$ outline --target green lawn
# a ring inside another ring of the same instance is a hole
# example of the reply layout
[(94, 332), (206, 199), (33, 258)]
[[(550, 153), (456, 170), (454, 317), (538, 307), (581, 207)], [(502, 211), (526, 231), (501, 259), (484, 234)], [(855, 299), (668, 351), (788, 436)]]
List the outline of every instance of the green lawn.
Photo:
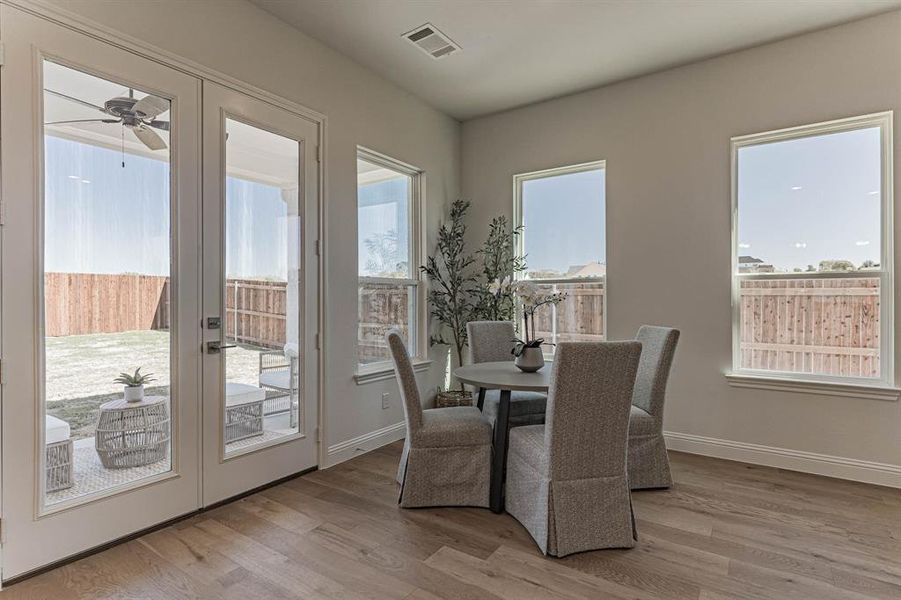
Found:
[[(74, 440), (93, 436), (97, 408), (104, 403), (122, 396), (122, 386), (111, 381), (122, 371), (132, 372), (139, 366), (144, 373), (153, 373), (158, 379), (146, 388), (147, 395), (169, 395), (170, 373), (169, 332), (147, 330), (115, 333), (56, 337), (46, 339), (46, 388), (47, 412), (69, 422)], [(259, 359), (260, 348), (240, 345), (235, 348), (226, 350), (228, 380), (256, 385), (258, 381)]]

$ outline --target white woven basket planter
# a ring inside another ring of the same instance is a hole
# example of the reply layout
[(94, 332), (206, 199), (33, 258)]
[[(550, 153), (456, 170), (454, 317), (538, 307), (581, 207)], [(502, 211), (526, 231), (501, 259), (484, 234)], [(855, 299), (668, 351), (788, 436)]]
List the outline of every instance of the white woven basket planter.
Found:
[(95, 434), (95, 448), (104, 467), (112, 469), (130, 468), (152, 464), (168, 457), (170, 436), (170, 421), (167, 399), (162, 397), (146, 397), (140, 402), (129, 403), (123, 400), (112, 401), (101, 406)]

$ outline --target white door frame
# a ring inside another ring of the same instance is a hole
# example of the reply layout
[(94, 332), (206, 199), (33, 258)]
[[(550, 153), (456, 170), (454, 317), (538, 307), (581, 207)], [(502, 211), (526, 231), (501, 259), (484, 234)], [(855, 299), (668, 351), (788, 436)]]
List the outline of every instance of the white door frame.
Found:
[[(318, 127), (309, 119), (238, 91), (212, 82), (205, 82), (203, 98), (204, 195), (203, 210), (203, 344), (218, 341), (226, 345), (227, 322), (225, 290), (226, 278), (226, 121), (230, 120), (295, 141), (298, 149), (298, 188), (296, 224), (299, 243), (297, 259), (300, 278), (293, 286), (289, 257), (286, 295), (300, 291), (295, 317), (299, 344), (298, 379), (299, 420), (297, 432), (266, 442), (261, 442), (226, 455), (223, 431), (225, 370), (227, 351), (203, 355), (203, 505), (208, 506), (268, 483), (319, 466), (319, 445), (316, 439), (318, 403), (316, 392), (321, 362), (314, 338), (319, 325), (318, 286), (319, 257), (314, 253), (318, 235)], [(206, 326), (209, 317), (220, 317), (220, 327), (213, 329)], [(290, 332), (291, 312), (286, 312), (286, 340), (291, 342)], [(291, 242), (286, 249), (290, 254)]]
[[(200, 150), (200, 79), (119, 49), (109, 49), (97, 39), (80, 35), (8, 6), (1, 6), (6, 60), (2, 73), (3, 203), (9, 225), (2, 230), (3, 299), (3, 359), (9, 373), (3, 384), (4, 477), (19, 484), (3, 488), (4, 576), (14, 577), (114, 539), (198, 509), (200, 499), (200, 448), (196, 438), (200, 423), (197, 399), (200, 390), (197, 319), (200, 308), (197, 235), (200, 213), (200, 176), (197, 160)], [(43, 325), (44, 179), (43, 78), (45, 59), (171, 99), (172, 122), (169, 200), (173, 322), (171, 341), (171, 469), (165, 473), (49, 506), (45, 506), (44, 475), (39, 469), (44, 455), (44, 332)], [(136, 503), (143, 509), (131, 510)]]
[[(318, 251), (319, 280), (318, 299), (318, 327), (315, 333), (319, 342), (318, 379), (318, 389), (315, 398), (318, 405), (318, 418), (316, 439), (318, 443), (318, 465), (326, 464), (326, 444), (321, 441), (326, 439), (327, 409), (326, 403), (327, 383), (324, 358), (327, 350), (328, 259), (326, 234), (328, 221), (325, 199), (327, 195), (327, 117), (323, 114), (258, 87), (248, 84), (225, 73), (210, 68), (86, 18), (78, 14), (42, 0), (0, 0), (0, 5), (6, 5), (54, 24), (71, 30), (206, 81), (217, 83), (282, 108), (313, 121), (319, 129), (318, 152)], [(5, 217), (5, 198), (0, 197), (0, 225)], [(2, 558), (2, 542), (6, 537), (6, 531), (3, 527), (3, 535), (0, 541), (0, 558)], [(0, 411), (3, 405), (2, 385), (0, 387)], [(2, 498), (2, 477), (0, 477), (0, 499)], [(0, 501), (0, 519), (4, 507)], [(3, 42), (0, 38), (0, 49)]]
[[(319, 340), (320, 356), (327, 357), (328, 278), (328, 252), (326, 199), (328, 191), (327, 163), (328, 149), (328, 119), (325, 114), (261, 88), (245, 82), (232, 76), (86, 18), (79, 14), (42, 0), (0, 0), (0, 4), (6, 4), (62, 26), (87, 35), (210, 82), (217, 83), (287, 110), (315, 122), (319, 128), (319, 249)], [(319, 438), (327, 441), (327, 379), (325, 375), (325, 360), (319, 360)], [(327, 464), (326, 444), (322, 442), (319, 449), (319, 465)]]

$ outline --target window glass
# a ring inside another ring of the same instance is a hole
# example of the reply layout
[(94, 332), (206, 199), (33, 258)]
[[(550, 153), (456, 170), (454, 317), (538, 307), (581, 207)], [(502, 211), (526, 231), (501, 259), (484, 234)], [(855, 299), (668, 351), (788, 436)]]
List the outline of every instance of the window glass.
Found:
[(877, 118), (857, 128), (843, 131), (823, 131), (822, 125), (799, 130), (790, 137), (755, 136), (749, 141), (739, 140), (735, 156), (737, 210), (734, 255), (736, 263), (737, 352), (733, 362), (736, 369), (817, 376), (874, 379), (882, 377), (886, 358), (881, 340), (885, 337), (888, 315), (881, 310), (888, 302), (887, 274), (881, 265), (883, 196), (882, 183), (882, 137), (884, 124)]
[(358, 174), (357, 200), (358, 204), (358, 366), (368, 366), (389, 362), (391, 358), (384, 338), (387, 331), (393, 328), (399, 329), (407, 342), (408, 349), (414, 357), (417, 352), (416, 328), (418, 293), (418, 267), (413, 258), (412, 222), (415, 182), (419, 175), (399, 166), (393, 167), (390, 159), (379, 160), (360, 157), (357, 162)]
[(522, 184), (522, 222), (524, 226), (523, 241), (528, 266), (527, 277), (532, 278), (557, 278), (596, 277), (603, 274), (606, 261), (605, 246), (605, 169), (597, 168), (584, 171), (524, 180)]
[(863, 129), (801, 138), (743, 147), (738, 150), (738, 267), (740, 272), (796, 272), (865, 270), (878, 266), (880, 258), (881, 164), (880, 128), (874, 127)]

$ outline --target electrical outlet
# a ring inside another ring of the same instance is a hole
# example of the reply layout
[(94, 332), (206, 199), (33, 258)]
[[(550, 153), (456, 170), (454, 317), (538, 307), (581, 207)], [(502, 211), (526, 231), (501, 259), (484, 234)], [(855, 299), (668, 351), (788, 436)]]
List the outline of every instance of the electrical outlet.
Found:
[(381, 399), (381, 403), (382, 409), (388, 409), (390, 406), (390, 393), (386, 392), (382, 394)]

